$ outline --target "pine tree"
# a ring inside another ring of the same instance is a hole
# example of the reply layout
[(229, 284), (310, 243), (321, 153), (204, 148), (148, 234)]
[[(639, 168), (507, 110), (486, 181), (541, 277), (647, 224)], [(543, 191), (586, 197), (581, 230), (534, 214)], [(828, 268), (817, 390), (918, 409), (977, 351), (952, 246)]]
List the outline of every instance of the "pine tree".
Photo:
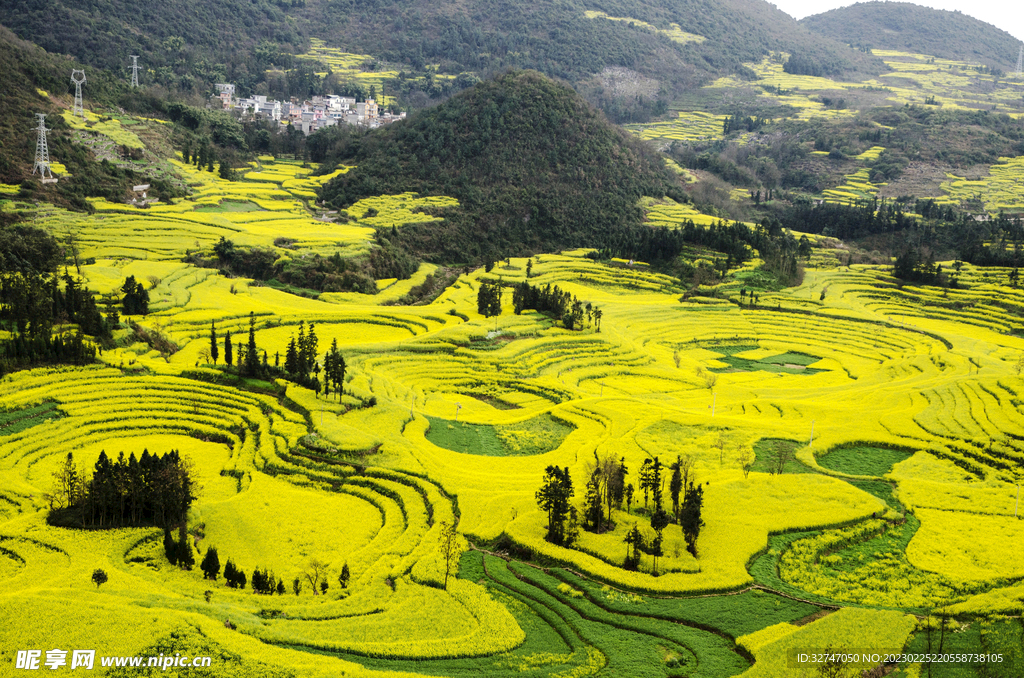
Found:
[(285, 368), (286, 372), (290, 375), (297, 375), (299, 368), (299, 359), (296, 345), (296, 341), (294, 337), (292, 337), (289, 343), (286, 351)]
[(210, 545), (201, 563), (200, 568), (204, 573), (204, 578), (216, 581), (220, 570), (220, 564), (216, 547)]
[(232, 350), (231, 337), (230, 332), (226, 334), (225, 333), (224, 346), (225, 361), (229, 367), (233, 364), (233, 357)]

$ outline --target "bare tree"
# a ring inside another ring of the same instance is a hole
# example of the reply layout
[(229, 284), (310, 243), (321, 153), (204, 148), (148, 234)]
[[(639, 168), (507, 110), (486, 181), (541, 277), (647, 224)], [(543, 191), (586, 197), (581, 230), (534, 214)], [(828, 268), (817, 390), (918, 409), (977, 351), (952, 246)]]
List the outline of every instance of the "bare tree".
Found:
[(741, 452), (737, 460), (741, 467), (745, 479), (747, 478), (756, 458), (751, 449), (746, 449)]
[(314, 557), (309, 562), (303, 574), (311, 586), (314, 595), (317, 595), (317, 589), (321, 578), (326, 576), (326, 573), (329, 567), (328, 563), (324, 562), (318, 558)]
[(439, 550), (444, 562), (445, 573), (444, 588), (447, 590), (448, 579), (453, 572), (457, 572), (459, 559), (462, 552), (461, 546), (458, 541), (455, 522), (449, 523), (446, 521), (441, 521), (441, 532), (439, 546)]

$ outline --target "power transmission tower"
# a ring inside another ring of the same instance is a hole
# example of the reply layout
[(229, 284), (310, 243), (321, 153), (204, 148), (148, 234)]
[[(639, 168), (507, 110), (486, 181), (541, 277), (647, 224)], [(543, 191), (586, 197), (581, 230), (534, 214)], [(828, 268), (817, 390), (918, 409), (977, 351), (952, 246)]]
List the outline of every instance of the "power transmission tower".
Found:
[(137, 60), (139, 57), (135, 55), (129, 55), (132, 60), (132, 67), (131, 87), (135, 88), (139, 88), (138, 73), (138, 68), (139, 68)]
[(82, 86), (86, 81), (84, 70), (73, 70), (71, 77), (72, 82), (76, 85), (75, 100), (73, 110), (73, 116), (80, 116), (85, 119), (82, 97)]
[(49, 159), (46, 135), (49, 130), (45, 127), (45, 114), (36, 114), (38, 119), (38, 126), (36, 129), (38, 133), (35, 161), (32, 173), (33, 175), (38, 169), (43, 183), (56, 183), (57, 179), (53, 177)]
[(1022, 45), (1019, 52), (1016, 68), (1016, 75), (1019, 76), (1024, 75), (1024, 45)]

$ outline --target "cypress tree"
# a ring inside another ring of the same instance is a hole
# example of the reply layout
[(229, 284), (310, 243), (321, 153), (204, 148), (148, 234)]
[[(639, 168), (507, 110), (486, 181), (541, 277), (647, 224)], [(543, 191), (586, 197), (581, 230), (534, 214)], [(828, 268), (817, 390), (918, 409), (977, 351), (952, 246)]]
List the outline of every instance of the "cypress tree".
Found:
[(250, 317), (248, 341), (244, 364), (245, 374), (250, 377), (255, 377), (258, 373), (259, 364), (256, 344), (255, 339), (255, 329), (254, 312), (250, 311)]
[(216, 364), (219, 356), (219, 348), (217, 343), (217, 339), (215, 325), (215, 321), (211, 321), (210, 348), (210, 353), (214, 364)]
[(165, 554), (171, 564), (176, 565), (178, 561), (178, 549), (169, 528), (165, 526), (163, 542)]
[(231, 339), (230, 333), (225, 334), (224, 347), (225, 357), (225, 361), (230, 367), (233, 363), (233, 359)]
[(204, 572), (204, 578), (216, 581), (220, 570), (220, 563), (216, 547), (210, 546), (207, 551), (205, 556), (199, 568)]

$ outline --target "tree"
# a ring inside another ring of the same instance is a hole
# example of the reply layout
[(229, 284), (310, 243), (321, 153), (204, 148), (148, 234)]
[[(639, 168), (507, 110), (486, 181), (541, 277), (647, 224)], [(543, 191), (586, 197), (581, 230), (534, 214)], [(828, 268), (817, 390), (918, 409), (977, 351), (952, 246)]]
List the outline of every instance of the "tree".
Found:
[(652, 459), (645, 459), (641, 466), (639, 477), (640, 488), (644, 494), (644, 507), (646, 508), (649, 500), (650, 492), (652, 488), (653, 476)]
[(304, 573), (305, 578), (308, 580), (315, 595), (321, 579), (330, 565), (315, 557), (310, 560)]
[(694, 486), (691, 482), (686, 490), (681, 513), (680, 525), (687, 545), (687, 549), (693, 556), (697, 557), (696, 543), (701, 529), (705, 524), (701, 516), (703, 500), (703, 490), (701, 485)]
[(624, 562), (623, 567), (628, 570), (638, 570), (640, 559), (640, 554), (644, 547), (644, 540), (636, 523), (632, 527), (623, 539), (627, 546), (626, 558)]
[(542, 487), (537, 492), (535, 496), (539, 507), (548, 514), (548, 526), (546, 538), (549, 542), (559, 545), (564, 544), (566, 537), (566, 521), (570, 512), (570, 500), (574, 493), (568, 467), (561, 469), (557, 466), (548, 466), (545, 471)]
[(220, 570), (220, 563), (216, 547), (210, 545), (200, 565), (200, 569), (204, 572), (204, 578), (216, 581)]
[(599, 471), (595, 469), (592, 473), (586, 485), (584, 500), (584, 523), (586, 528), (595, 532), (600, 531), (600, 528), (603, 516), (603, 505), (601, 493), (601, 484)]
[(277, 588), (277, 595), (284, 595), (286, 591), (284, 580), (278, 581)]
[(286, 352), (285, 367), (285, 371), (290, 375), (297, 375), (299, 370), (298, 355), (295, 338), (293, 336), (289, 342)]
[(215, 326), (215, 321), (211, 321), (210, 348), (209, 352), (214, 364), (216, 364), (219, 356), (219, 350)]
[(347, 562), (343, 564), (343, 566), (338, 578), (339, 584), (342, 589), (347, 589), (350, 579), (350, 571)]
[(57, 508), (71, 507), (76, 504), (82, 492), (84, 481), (82, 475), (75, 466), (73, 453), (68, 452), (64, 462), (53, 474), (54, 489), (51, 495), (51, 503), (56, 504)]
[(249, 329), (247, 349), (245, 355), (244, 370), (247, 377), (256, 377), (259, 370), (259, 365), (257, 348), (255, 338), (255, 327), (254, 312), (250, 311)]
[(756, 458), (752, 450), (747, 449), (742, 452), (738, 458), (738, 461), (741, 467), (745, 479), (747, 478), (752, 467), (756, 460)]
[(328, 582), (325, 580), (320, 582), (320, 586), (321, 594), (325, 595), (327, 590), (328, 590), (329, 586)]
[(233, 363), (233, 359), (231, 338), (230, 333), (225, 334), (224, 345), (224, 349), (225, 361), (230, 367)]
[(632, 483), (627, 485), (625, 492), (625, 497), (627, 508), (627, 513), (631, 513), (631, 506), (633, 499), (635, 491), (634, 487)]
[(126, 315), (144, 315), (148, 314), (149, 293), (140, 282), (136, 281), (134, 276), (128, 276), (123, 284), (121, 289), (124, 294), (122, 301), (123, 313)]
[(447, 583), (450, 575), (458, 569), (458, 562), (462, 551), (457, 536), (455, 522), (449, 523), (446, 521), (442, 521), (440, 526), (441, 530), (439, 546), (441, 556), (444, 562), (445, 575), (444, 584), (444, 589), (447, 590)]
[(297, 596), (301, 593), (302, 587), (302, 582), (299, 576), (296, 576), (293, 581), (292, 586), (294, 594)]
[(682, 472), (682, 459), (681, 455), (677, 455), (677, 460), (671, 466), (672, 474), (669, 487), (673, 508), (673, 514), (678, 522), (679, 517), (680, 495), (683, 487)]
[(213, 251), (223, 265), (233, 258), (235, 251), (234, 243), (223, 236), (220, 239), (214, 246)]
[[(175, 542), (168, 526), (165, 526), (164, 531), (163, 543), (165, 554), (169, 562), (173, 565), (177, 565), (178, 551), (177, 546)], [(227, 573), (227, 566), (225, 569), (225, 573)], [(229, 560), (229, 565), (231, 564)]]
[(97, 568), (92, 574), (91, 579), (96, 585), (98, 589), (100, 586), (108, 581), (108, 575), (103, 569)]

